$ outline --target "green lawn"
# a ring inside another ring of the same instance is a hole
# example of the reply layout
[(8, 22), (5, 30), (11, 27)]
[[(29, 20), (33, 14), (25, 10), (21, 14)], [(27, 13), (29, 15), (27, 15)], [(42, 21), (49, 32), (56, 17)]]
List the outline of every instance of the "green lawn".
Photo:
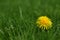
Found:
[[(0, 40), (60, 40), (60, 0), (0, 0)], [(52, 28), (48, 30), (44, 30), (44, 31), (38, 28), (36, 24), (36, 19), (40, 16), (45, 16), (49, 17), (52, 21), (53, 23), (53, 27)]]

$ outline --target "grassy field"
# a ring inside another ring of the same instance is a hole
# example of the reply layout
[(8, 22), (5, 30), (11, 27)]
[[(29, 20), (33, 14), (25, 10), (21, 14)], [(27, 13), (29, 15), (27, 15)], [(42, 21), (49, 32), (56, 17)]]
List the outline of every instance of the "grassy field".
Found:
[[(60, 40), (60, 0), (0, 0), (0, 40)], [(43, 31), (36, 26), (36, 19), (40, 16), (45, 16), (49, 17), (52, 21), (53, 23), (53, 27), (50, 29), (46, 31), (47, 30)]]

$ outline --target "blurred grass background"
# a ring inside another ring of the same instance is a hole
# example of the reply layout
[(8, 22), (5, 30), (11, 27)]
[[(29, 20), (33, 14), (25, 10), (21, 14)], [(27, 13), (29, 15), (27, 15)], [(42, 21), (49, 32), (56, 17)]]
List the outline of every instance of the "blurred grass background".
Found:
[[(0, 40), (60, 40), (60, 0), (0, 0)], [(43, 31), (39, 29), (36, 25), (36, 19), (40, 16), (47, 16), (51, 19), (53, 23), (53, 27), (47, 31)]]

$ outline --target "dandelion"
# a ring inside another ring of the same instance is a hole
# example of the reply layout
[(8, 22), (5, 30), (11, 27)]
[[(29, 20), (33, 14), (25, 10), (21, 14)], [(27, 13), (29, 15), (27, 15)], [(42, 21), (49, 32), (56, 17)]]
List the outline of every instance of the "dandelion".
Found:
[(42, 16), (38, 18), (36, 23), (39, 28), (48, 30), (48, 29), (52, 27), (52, 23), (51, 19), (50, 19), (46, 16)]

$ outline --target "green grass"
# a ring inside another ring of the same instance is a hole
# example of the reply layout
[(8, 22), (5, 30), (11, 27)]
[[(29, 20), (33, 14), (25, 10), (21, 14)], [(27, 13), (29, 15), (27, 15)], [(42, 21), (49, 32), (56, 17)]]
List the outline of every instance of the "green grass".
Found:
[[(60, 40), (60, 0), (0, 0), (0, 40)], [(36, 19), (40, 16), (44, 16), (44, 15), (49, 17), (52, 21), (53, 23), (53, 27), (47, 31), (46, 30), (44, 31), (40, 30), (36, 25)]]

